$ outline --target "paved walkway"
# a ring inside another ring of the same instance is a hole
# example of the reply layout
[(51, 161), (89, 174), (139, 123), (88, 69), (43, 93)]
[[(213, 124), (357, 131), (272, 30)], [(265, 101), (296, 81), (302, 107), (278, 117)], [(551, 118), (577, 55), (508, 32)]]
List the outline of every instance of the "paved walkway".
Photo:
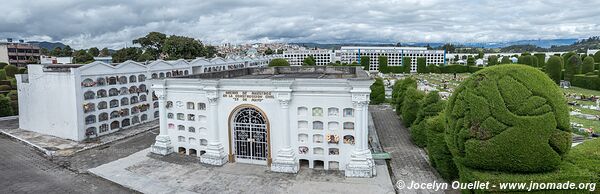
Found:
[[(384, 151), (389, 152), (392, 158), (389, 163), (392, 173), (392, 179), (395, 183), (398, 181), (403, 181), (407, 185), (413, 181), (416, 183), (422, 183), (445, 182), (437, 173), (435, 169), (429, 164), (427, 155), (424, 150), (411, 143), (409, 130), (403, 126), (402, 122), (390, 106), (382, 105), (380, 106), (370, 106), (369, 110), (372, 115), (377, 132)], [(405, 189), (397, 191), (400, 193), (444, 193), (444, 191), (422, 190), (410, 190)]]
[(76, 174), (66, 169), (62, 168), (41, 156), (33, 149), (19, 142), (0, 135), (0, 193), (84, 193), (88, 194), (95, 193), (135, 193), (133, 191), (108, 181), (86, 174)]
[(210, 166), (199, 163), (197, 158), (172, 154), (166, 157), (148, 156), (149, 148), (127, 157), (89, 170), (92, 173), (104, 178), (144, 193), (308, 193), (312, 194), (319, 193), (329, 194), (338, 193), (364, 193), (393, 194), (394, 192), (386, 165), (377, 165), (378, 176), (371, 178), (347, 178), (339, 171), (301, 169), (298, 174), (275, 173), (270, 171), (266, 166), (237, 163), (228, 163), (221, 167)]

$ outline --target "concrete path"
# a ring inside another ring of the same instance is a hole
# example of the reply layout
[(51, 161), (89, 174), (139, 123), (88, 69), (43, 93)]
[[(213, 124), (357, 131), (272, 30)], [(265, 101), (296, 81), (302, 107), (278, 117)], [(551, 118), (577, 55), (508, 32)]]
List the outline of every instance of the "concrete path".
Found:
[[(370, 106), (369, 110), (372, 115), (377, 132), (384, 151), (389, 152), (392, 158), (389, 163), (393, 176), (392, 180), (396, 183), (400, 181), (407, 185), (414, 181), (416, 183), (422, 183), (445, 182), (438, 174), (434, 168), (430, 165), (425, 151), (412, 143), (410, 139), (410, 134), (407, 128), (403, 126), (402, 122), (390, 106), (382, 105), (380, 106)], [(444, 191), (424, 190), (415, 190), (401, 189), (397, 193), (444, 193)]]
[(297, 174), (273, 173), (265, 166), (236, 163), (228, 163), (221, 167), (208, 166), (199, 163), (197, 158), (172, 154), (166, 157), (148, 156), (149, 148), (122, 159), (88, 170), (92, 173), (101, 177), (135, 190), (145, 193), (308, 193), (312, 194), (317, 193), (371, 193), (386, 194), (394, 192), (386, 165), (377, 165), (378, 176), (374, 178), (345, 178), (341, 171), (332, 171), (303, 169)]

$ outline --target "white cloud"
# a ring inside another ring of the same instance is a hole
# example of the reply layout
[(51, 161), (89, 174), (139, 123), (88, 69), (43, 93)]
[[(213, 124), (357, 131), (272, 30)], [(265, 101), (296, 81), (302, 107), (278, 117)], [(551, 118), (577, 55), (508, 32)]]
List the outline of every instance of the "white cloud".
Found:
[(75, 48), (100, 47), (118, 48), (131, 44), (131, 40), (153, 31), (194, 37), (210, 44), (227, 43), (287, 41), (291, 42), (463, 42), (498, 41), (526, 39), (566, 38), (584, 38), (590, 36), (600, 35), (600, 16), (595, 9), (600, 6), (599, 1), (569, 0), (558, 0), (550, 2), (539, 0), (502, 0), (490, 1), (468, 0), (389, 0), (367, 1), (318, 0), (302, 1), (263, 0), (259, 1), (227, 0), (182, 1), (153, 0), (132, 2), (116, 0), (53, 0), (35, 2), (13, 1), (3, 2), (0, 11), (5, 14), (0, 20), (0, 38), (24, 38), (28, 40), (60, 41), (71, 45)]

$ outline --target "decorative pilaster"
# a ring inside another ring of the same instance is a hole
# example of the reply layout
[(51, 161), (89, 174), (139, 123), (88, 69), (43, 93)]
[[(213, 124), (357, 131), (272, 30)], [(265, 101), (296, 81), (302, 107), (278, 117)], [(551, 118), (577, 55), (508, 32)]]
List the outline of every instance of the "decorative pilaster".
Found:
[(369, 99), (368, 94), (364, 94), (353, 94), (353, 101), (355, 112), (355, 149), (351, 155), (350, 161), (347, 165), (345, 171), (345, 177), (357, 177), (368, 178), (373, 176), (376, 174), (375, 169), (375, 164), (370, 151), (368, 148), (368, 100)]
[(201, 163), (209, 164), (214, 165), (221, 166), (227, 163), (227, 155), (224, 150), (223, 146), (219, 140), (219, 136), (218, 117), (218, 102), (219, 98), (215, 87), (212, 91), (207, 92), (207, 96), (211, 113), (209, 117), (210, 122), (209, 126), (211, 130), (211, 137), (209, 139), (206, 151), (201, 157)]
[(171, 145), (170, 136), (168, 135), (167, 116), (166, 105), (167, 107), (166, 100), (166, 94), (164, 86), (164, 82), (163, 85), (156, 84), (154, 88), (155, 95), (157, 95), (159, 104), (159, 135), (155, 139), (155, 143), (151, 147), (151, 152), (155, 154), (163, 155), (167, 155), (173, 152), (173, 146)]
[(290, 118), (289, 103), (291, 99), (291, 93), (285, 94), (278, 94), (278, 97), (282, 113), (284, 117), (284, 121), (288, 121), (287, 122), (282, 130), (283, 130), (281, 138), (283, 141), (283, 147), (278, 151), (276, 156), (271, 166), (271, 170), (276, 172), (291, 173), (297, 173), (299, 169), (299, 164), (296, 160), (295, 152), (291, 146)]

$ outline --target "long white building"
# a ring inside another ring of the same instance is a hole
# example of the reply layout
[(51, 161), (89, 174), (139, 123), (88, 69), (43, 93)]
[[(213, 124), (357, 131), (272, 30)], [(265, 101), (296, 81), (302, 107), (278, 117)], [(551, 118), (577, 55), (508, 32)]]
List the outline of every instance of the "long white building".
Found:
[(310, 50), (306, 49), (308, 50), (296, 50), (284, 51), (283, 53), (283, 57), (289, 62), (291, 66), (299, 66), (303, 64), (304, 59), (312, 55), (315, 60), (316, 64), (316, 65), (320, 66), (327, 65), (333, 62), (335, 62), (334, 59), (335, 55), (334, 51), (330, 50), (321, 49), (317, 50)]
[(296, 173), (302, 164), (312, 168), (318, 168), (344, 170), (347, 177), (370, 177), (375, 175), (374, 164), (368, 145), (368, 107), (370, 86), (374, 81), (359, 67), (339, 67), (315, 66), (313, 67), (274, 67), (250, 68), (161, 79), (152, 81), (154, 91), (158, 97), (160, 124), (160, 133), (152, 147), (152, 153), (165, 155), (174, 152), (200, 157), (202, 163), (220, 165), (230, 162), (248, 163), (268, 166), (273, 171), (279, 172)]
[(36, 64), (28, 65), (28, 74), (17, 75), (19, 106), (19, 122), (20, 128), (41, 133), (78, 141), (107, 134), (142, 123), (153, 120), (159, 117), (158, 106), (158, 100), (148, 80), (210, 72), (260, 66), (266, 66), (271, 59), (282, 57), (279, 55), (255, 58), (221, 58), (207, 59), (201, 58), (190, 61), (183, 60), (169, 61), (158, 60), (148, 64), (143, 64), (132, 61), (128, 61), (118, 64), (109, 64), (101, 62), (95, 62), (83, 65), (79, 64), (56, 65), (52, 64)]
[[(384, 56), (388, 57), (388, 66), (398, 66), (411, 65), (411, 72), (416, 72), (417, 68), (417, 57), (425, 57), (427, 65), (433, 64), (440, 65), (446, 63), (445, 50), (429, 50), (425, 47), (382, 47), (360, 46), (341, 47), (339, 53), (342, 63), (352, 64), (353, 62), (360, 63), (360, 56), (366, 56), (370, 58), (370, 64), (369, 71), (379, 71), (379, 56)], [(402, 57), (410, 57), (411, 61), (411, 64), (403, 64)]]

